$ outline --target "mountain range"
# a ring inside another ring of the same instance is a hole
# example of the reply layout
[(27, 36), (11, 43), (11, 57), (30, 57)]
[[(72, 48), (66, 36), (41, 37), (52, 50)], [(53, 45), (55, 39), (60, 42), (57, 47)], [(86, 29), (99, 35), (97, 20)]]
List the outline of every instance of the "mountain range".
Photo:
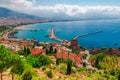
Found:
[(0, 18), (16, 18), (20, 19), (21, 18), (30, 19), (34, 19), (41, 20), (42, 18), (30, 15), (22, 13), (16, 12), (12, 10), (6, 8), (0, 7)]
[(22, 13), (17, 12), (6, 8), (0, 7), (0, 26), (12, 26), (10, 25), (15, 26), (22, 24), (28, 24), (33, 23), (44, 22), (48, 21), (48, 19), (42, 18), (35, 16)]

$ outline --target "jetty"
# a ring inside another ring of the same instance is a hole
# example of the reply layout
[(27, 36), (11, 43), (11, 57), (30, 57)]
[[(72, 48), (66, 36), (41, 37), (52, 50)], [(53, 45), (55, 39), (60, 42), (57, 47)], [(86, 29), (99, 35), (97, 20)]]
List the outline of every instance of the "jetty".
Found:
[(51, 28), (51, 30), (49, 34), (48, 33), (48, 37), (49, 37), (54, 40), (56, 40), (60, 42), (64, 42), (66, 40), (63, 40), (55, 36), (55, 29)]
[(78, 39), (80, 37), (86, 36), (99, 33), (104, 32), (102, 31), (98, 31), (94, 32), (83, 34), (78, 35), (72, 39), (74, 40)]

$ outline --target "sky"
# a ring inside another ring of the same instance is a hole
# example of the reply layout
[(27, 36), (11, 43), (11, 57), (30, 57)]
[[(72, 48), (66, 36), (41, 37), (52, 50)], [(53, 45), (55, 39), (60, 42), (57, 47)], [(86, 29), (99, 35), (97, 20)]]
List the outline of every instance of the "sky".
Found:
[(45, 18), (63, 19), (85, 19), (102, 18), (120, 18), (120, 0), (0, 0), (0, 7), (3, 7), (11, 9), (15, 11), (18, 11), (19, 12), (28, 14), (37, 16)]

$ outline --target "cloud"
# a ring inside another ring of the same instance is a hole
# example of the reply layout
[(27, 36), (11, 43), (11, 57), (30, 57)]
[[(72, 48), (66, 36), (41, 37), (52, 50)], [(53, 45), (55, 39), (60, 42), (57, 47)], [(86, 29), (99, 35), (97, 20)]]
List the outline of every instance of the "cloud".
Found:
[(120, 18), (120, 6), (87, 6), (73, 5), (61, 4), (57, 4), (53, 6), (39, 6), (41, 5), (37, 6), (35, 5), (36, 1), (37, 0), (1, 0), (0, 2), (0, 6), (4, 7), (17, 11), (24, 13), (25, 13), (38, 16), (43, 17), (53, 18), (64, 19), (74, 19), (87, 18), (91, 19), (89, 18)]

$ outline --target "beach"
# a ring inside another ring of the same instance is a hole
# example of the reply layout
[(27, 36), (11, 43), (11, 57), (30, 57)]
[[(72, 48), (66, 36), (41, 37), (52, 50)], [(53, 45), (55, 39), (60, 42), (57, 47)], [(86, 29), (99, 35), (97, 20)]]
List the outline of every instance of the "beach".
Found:
[(19, 30), (24, 30), (24, 26), (26, 25), (20, 25), (22, 26), (18, 26), (12, 29), (11, 29), (1, 37), (7, 40), (12, 39), (16, 39), (16, 37), (14, 37), (14, 33), (18, 31)]

